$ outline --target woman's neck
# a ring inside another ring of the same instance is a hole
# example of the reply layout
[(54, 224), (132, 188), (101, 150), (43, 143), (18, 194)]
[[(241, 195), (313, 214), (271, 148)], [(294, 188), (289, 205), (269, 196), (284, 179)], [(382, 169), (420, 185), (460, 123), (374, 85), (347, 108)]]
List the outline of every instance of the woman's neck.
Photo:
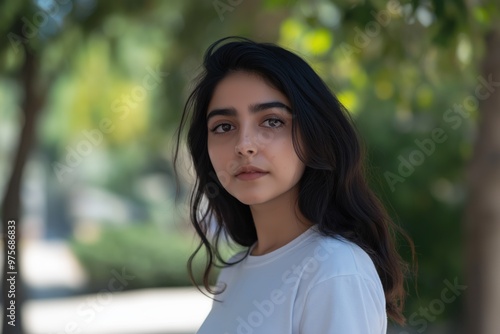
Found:
[(257, 233), (257, 242), (250, 255), (263, 255), (279, 248), (285, 245), (306, 231), (313, 224), (304, 217), (298, 208), (297, 201), (297, 190), (292, 190), (269, 202), (257, 205), (250, 206)]

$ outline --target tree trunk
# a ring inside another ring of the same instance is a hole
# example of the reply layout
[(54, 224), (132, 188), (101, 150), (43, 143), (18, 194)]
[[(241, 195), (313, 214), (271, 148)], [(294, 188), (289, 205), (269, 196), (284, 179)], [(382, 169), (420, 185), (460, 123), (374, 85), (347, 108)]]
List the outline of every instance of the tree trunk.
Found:
[(467, 253), (466, 266), (468, 283), (466, 308), (467, 314), (467, 334), (500, 334), (500, 29), (496, 28), (487, 35), (486, 42), (485, 56), (481, 70), (481, 75), (486, 81), (490, 81), (489, 87), (483, 86), (480, 93), (476, 92), (476, 96), (479, 101), (479, 124), (473, 157), (468, 168), (468, 200), (465, 219), (466, 226), (465, 235), (467, 242)]
[[(20, 243), (21, 235), (21, 207), (20, 194), (23, 170), (34, 142), (37, 113), (41, 110), (45, 98), (36, 85), (38, 77), (38, 58), (25, 46), (25, 60), (21, 73), (21, 80), (24, 96), (22, 107), (23, 112), (22, 117), (23, 124), (20, 132), (17, 150), (13, 161), (11, 173), (2, 202), (2, 215), (4, 259), (2, 287), (4, 296), (3, 303), (3, 324), (2, 334), (23, 334), (22, 318), (22, 306), (24, 298), (22, 287), (22, 279)], [(12, 249), (8, 247), (9, 231), (14, 231), (8, 226), (15, 226), (15, 254), (12, 253)], [(12, 311), (7, 309), (11, 305), (11, 301), (15, 301), (15, 326), (10, 325)], [(9, 250), (16, 263), (9, 265), (8, 259)], [(15, 282), (15, 296), (9, 291)], [(14, 278), (8, 282), (7, 278)]]

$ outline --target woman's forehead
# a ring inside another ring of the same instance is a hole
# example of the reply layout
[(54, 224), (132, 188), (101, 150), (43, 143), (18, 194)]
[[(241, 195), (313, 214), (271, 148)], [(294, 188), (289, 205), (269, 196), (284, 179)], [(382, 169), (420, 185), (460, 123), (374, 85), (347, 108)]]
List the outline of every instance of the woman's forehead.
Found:
[(234, 106), (236, 104), (252, 104), (263, 103), (273, 101), (278, 101), (290, 107), (290, 103), (287, 97), (280, 91), (269, 84), (267, 80), (256, 74), (240, 71), (242, 72), (234, 72), (228, 75), (217, 84), (212, 95), (207, 112), (208, 112), (215, 107), (229, 107), (225, 104), (230, 104)]

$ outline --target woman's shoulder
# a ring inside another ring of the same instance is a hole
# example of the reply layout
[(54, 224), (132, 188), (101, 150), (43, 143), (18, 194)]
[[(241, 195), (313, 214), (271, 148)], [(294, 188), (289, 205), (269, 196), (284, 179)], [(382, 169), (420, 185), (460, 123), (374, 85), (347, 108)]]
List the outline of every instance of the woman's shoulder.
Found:
[(368, 253), (355, 243), (340, 236), (333, 237), (323, 235), (317, 232), (308, 245), (304, 262), (308, 264), (303, 269), (316, 267), (318, 277), (325, 278), (329, 278), (339, 276), (354, 275), (378, 281), (379, 278), (374, 264)]

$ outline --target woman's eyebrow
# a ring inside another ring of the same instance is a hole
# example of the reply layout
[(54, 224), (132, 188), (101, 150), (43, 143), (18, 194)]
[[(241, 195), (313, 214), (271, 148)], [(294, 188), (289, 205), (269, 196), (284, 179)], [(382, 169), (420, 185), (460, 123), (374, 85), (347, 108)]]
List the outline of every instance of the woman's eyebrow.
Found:
[[(277, 101), (261, 103), (250, 105), (250, 112), (255, 113), (269, 109), (276, 108), (284, 109), (291, 114), (291, 108), (281, 102)], [(207, 115), (207, 122), (213, 117), (218, 115), (227, 116), (236, 116), (237, 112), (236, 109), (231, 107), (232, 108), (226, 108), (214, 109), (210, 111)]]
[(251, 112), (256, 112), (266, 110), (266, 109), (277, 108), (283, 109), (291, 113), (291, 108), (284, 104), (284, 103), (277, 101), (273, 101), (271, 102), (262, 103), (251, 105), (250, 108)]

